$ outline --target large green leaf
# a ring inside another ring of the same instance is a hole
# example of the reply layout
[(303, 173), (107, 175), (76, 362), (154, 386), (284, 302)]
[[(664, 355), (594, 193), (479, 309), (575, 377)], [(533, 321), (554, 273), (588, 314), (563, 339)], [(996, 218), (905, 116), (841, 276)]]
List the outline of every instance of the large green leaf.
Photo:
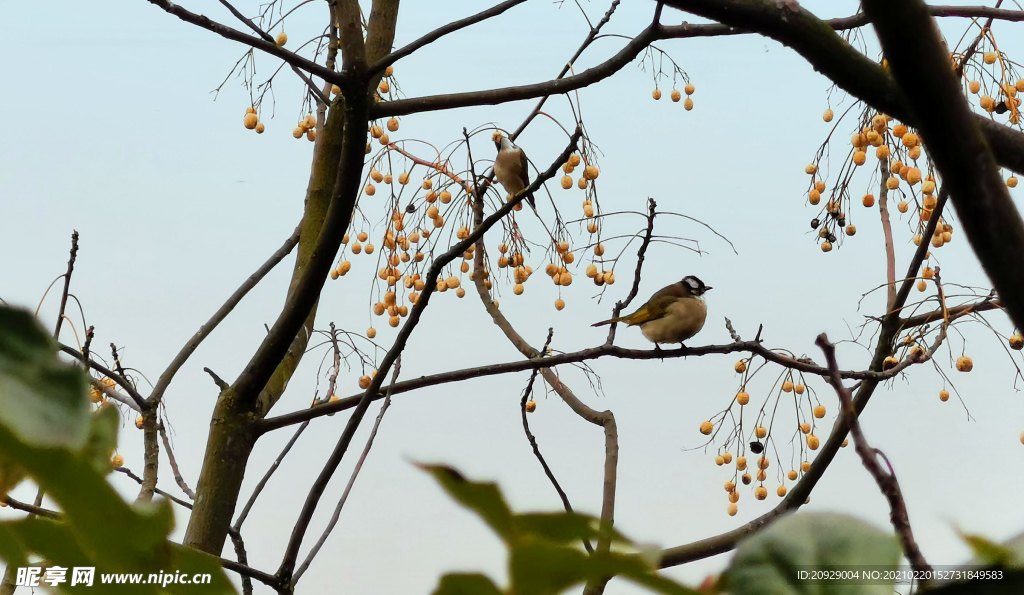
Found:
[(515, 538), (512, 526), (512, 514), (499, 488), (493, 483), (470, 482), (457, 470), (449, 466), (437, 465), (417, 464), (418, 467), (430, 473), (455, 500), (474, 511), (507, 543), (512, 543)]
[(901, 555), (896, 537), (848, 515), (825, 513), (801, 513), (787, 516), (763, 531), (745, 540), (740, 544), (727, 572), (728, 590), (736, 595), (750, 595), (768, 593), (775, 595), (891, 595), (894, 584), (870, 584), (865, 581), (798, 581), (798, 571), (854, 570), (858, 567), (869, 567), (873, 570), (892, 570), (897, 568)]
[[(521, 595), (554, 595), (576, 585), (605, 581), (618, 576), (644, 586), (655, 592), (673, 595), (692, 595), (696, 592), (657, 575), (651, 556), (620, 550), (629, 548), (633, 543), (617, 531), (601, 529), (596, 518), (574, 513), (541, 513), (513, 514), (496, 484), (471, 482), (454, 469), (439, 465), (418, 465), (434, 476), (450, 495), (482, 517), (503, 539), (508, 549), (509, 592)], [(492, 594), (501, 592), (483, 575), (454, 574), (443, 577), (434, 595)], [(606, 536), (610, 544), (616, 546), (612, 551), (586, 553), (581, 541), (599, 539)]]
[[(104, 478), (110, 469), (110, 453), (116, 444), (119, 415), (114, 407), (102, 407), (90, 418), (84, 371), (58, 361), (55, 344), (30, 314), (0, 306), (0, 471), (9, 478), (4, 484), (23, 475), (30, 476), (61, 509), (61, 520), (33, 519), (0, 523), (0, 555), (11, 564), (23, 565), (29, 554), (39, 555), (61, 567), (92, 566), (99, 572), (146, 574), (211, 574), (212, 584), (194, 585), (169, 584), (160, 590), (176, 593), (226, 594), (234, 592), (216, 558), (171, 544), (166, 538), (173, 528), (173, 515), (167, 500), (129, 506)], [(136, 592), (157, 592), (156, 587), (124, 586)]]
[(22, 441), (37, 446), (79, 448), (84, 444), (88, 431), (89, 405), (87, 393), (88, 381), (83, 369), (58, 360), (56, 343), (30, 312), (0, 305), (0, 424), (15, 432)]

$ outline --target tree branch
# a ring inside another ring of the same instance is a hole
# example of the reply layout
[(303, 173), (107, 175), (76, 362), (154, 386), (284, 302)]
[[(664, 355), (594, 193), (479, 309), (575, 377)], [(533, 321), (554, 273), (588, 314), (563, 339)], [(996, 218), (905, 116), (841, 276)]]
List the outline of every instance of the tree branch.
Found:
[(67, 271), (64, 276), (64, 283), (57, 321), (55, 325), (54, 335), (54, 339), (59, 341), (60, 330), (63, 322), (66, 305), (68, 297), (71, 278), (74, 269), (78, 248), (78, 243), (79, 235), (77, 231), (73, 230), (69, 261)]
[(196, 497), (195, 493), (191, 490), (183, 478), (181, 474), (169, 442), (165, 427), (163, 423), (158, 423), (158, 430), (164, 446), (164, 452), (167, 454), (174, 478), (179, 487), (190, 499), (194, 501)]
[[(818, 71), (832, 80), (836, 85), (880, 111), (895, 116), (910, 126), (920, 128), (918, 117), (893, 79), (877, 64), (846, 43), (827, 22), (821, 20), (795, 2), (778, 3), (771, 0), (665, 0), (666, 5), (717, 21), (734, 28), (755, 32), (773, 39), (794, 49)], [(1001, 165), (1024, 174), (1024, 134), (979, 115), (972, 115), (973, 121), (980, 127)], [(690, 32), (700, 26), (689, 25)], [(695, 35), (674, 35), (678, 37)], [(947, 75), (951, 72), (947, 65)]]
[(348, 77), (341, 73), (326, 68), (293, 52), (284, 49), (273, 42), (252, 36), (212, 20), (203, 15), (193, 13), (182, 7), (167, 0), (147, 0), (152, 4), (185, 22), (192, 24), (215, 33), (223, 37), (263, 51), (279, 58), (291, 65), (297, 67), (322, 78), (326, 81), (342, 86), (348, 84)]
[(1010, 197), (992, 154), (976, 123), (977, 119), (971, 111), (951, 68), (947, 51), (936, 23), (922, 0), (908, 0), (894, 5), (884, 0), (864, 0), (863, 5), (868, 15), (874, 17), (874, 24), (897, 84), (903, 91), (916, 118), (916, 124), (932, 161), (942, 175), (944, 189), (948, 189), (960, 222), (973, 249), (1000, 296), (1003, 306), (1017, 327), (1024, 327), (1024, 221)]
[[(620, 316), (622, 310), (629, 305), (638, 293), (641, 278), (642, 266), (645, 258), (645, 254), (652, 238), (654, 221), (656, 214), (656, 203), (653, 198), (648, 198), (648, 222), (644, 237), (638, 250), (633, 284), (628, 295), (624, 301), (618, 301), (614, 307), (611, 318), (614, 319)], [(607, 345), (611, 345), (614, 341), (616, 332), (617, 322), (612, 322), (609, 326), (608, 336), (606, 342)]]
[(870, 447), (863, 434), (849, 389), (842, 384), (834, 346), (829, 342), (824, 332), (817, 337), (815, 344), (824, 352), (831, 375), (829, 380), (840, 400), (842, 415), (848, 429), (853, 438), (856, 451), (860, 457), (864, 466), (875, 480), (890, 506), (891, 522), (901, 541), (904, 553), (914, 570), (928, 575), (932, 569), (925, 559), (913, 536), (906, 504), (895, 476), (890, 467), (890, 472), (886, 474), (878, 460), (879, 455), (885, 458), (881, 452)]
[(487, 19), (500, 15), (509, 9), (527, 0), (507, 0), (474, 15), (449, 23), (426, 34), (414, 41), (382, 58), (371, 66), (368, 71), (372, 75), (378, 74), (390, 65), (444, 36)]
[(145, 400), (133, 385), (129, 382), (121, 375), (111, 370), (91, 359), (85, 360), (83, 354), (76, 349), (63, 344), (59, 344), (61, 351), (76, 358), (85, 363), (91, 368), (112, 379), (128, 393), (140, 411), (144, 410), (147, 406)]
[(213, 315), (207, 322), (200, 327), (192, 337), (181, 349), (158, 379), (149, 399), (150, 403), (155, 404), (160, 402), (167, 388), (175, 375), (206, 337), (227, 317), (250, 290), (254, 287), (286, 256), (293, 250), (299, 239), (300, 225), (277, 251), (260, 267), (242, 283), (228, 299)]

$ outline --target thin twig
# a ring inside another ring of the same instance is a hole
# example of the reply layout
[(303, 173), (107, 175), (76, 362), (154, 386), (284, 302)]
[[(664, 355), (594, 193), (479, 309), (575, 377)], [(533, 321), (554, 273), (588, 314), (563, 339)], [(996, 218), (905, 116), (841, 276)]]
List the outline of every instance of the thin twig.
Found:
[(168, 457), (174, 479), (180, 488), (193, 502), (196, 498), (195, 492), (191, 490), (183, 478), (181, 474), (173, 452), (171, 448), (164, 424), (160, 422), (157, 427), (164, 446), (164, 450)]
[[(653, 198), (648, 198), (648, 205), (647, 226), (644, 237), (638, 250), (633, 283), (629, 293), (624, 301), (618, 301), (613, 309), (612, 315), (612, 319), (619, 317), (623, 309), (629, 305), (638, 293), (641, 280), (642, 267), (645, 259), (645, 255), (652, 237), (657, 204)], [(606, 345), (612, 345), (615, 338), (617, 323), (613, 321), (609, 326), (609, 328)]]
[(60, 331), (64, 317), (65, 310), (68, 297), (71, 278), (73, 272), (77, 254), (79, 234), (77, 230), (73, 230), (69, 260), (66, 274), (64, 276), (64, 283), (57, 321), (55, 325), (54, 338), (59, 341)]
[[(239, 530), (230, 527), (228, 533), (232, 541), (238, 562), (240, 564), (248, 566), (247, 553), (245, 548), (244, 541)], [(244, 574), (240, 574), (241, 578), (243, 595), (253, 595), (253, 590), (252, 582), (250, 576)]]

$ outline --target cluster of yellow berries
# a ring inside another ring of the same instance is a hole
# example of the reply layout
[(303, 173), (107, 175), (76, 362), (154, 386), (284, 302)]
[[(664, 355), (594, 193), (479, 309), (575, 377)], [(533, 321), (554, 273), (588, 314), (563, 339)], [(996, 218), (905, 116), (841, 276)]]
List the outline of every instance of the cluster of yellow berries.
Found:
[[(731, 480), (724, 483), (724, 488), (728, 496), (729, 503), (727, 507), (727, 514), (734, 517), (738, 511), (738, 502), (740, 495), (735, 482)], [(736, 472), (742, 472), (740, 479), (743, 485), (750, 485), (754, 480), (748, 469), (746, 456), (737, 456), (735, 460)], [(762, 483), (767, 480), (766, 470), (770, 467), (770, 460), (764, 456), (760, 456), (756, 463), (758, 469), (756, 475), (757, 481)], [(726, 452), (715, 457), (716, 464), (720, 466), (730, 464), (733, 459), (732, 453)], [(769, 490), (763, 485), (758, 485), (754, 490), (754, 497), (758, 500), (766, 500)], [(800, 475), (797, 470), (792, 469), (787, 472), (786, 477), (789, 481), (796, 481)], [(776, 490), (777, 497), (783, 498), (789, 491), (785, 485), (779, 485)], [(806, 474), (811, 468), (811, 462), (805, 461), (801, 465), (801, 471)]]
[(264, 132), (265, 128), (264, 124), (259, 120), (255, 107), (251, 106), (247, 108), (243, 121), (243, 124), (246, 129), (255, 130), (257, 134), (261, 134)]
[[(94, 404), (102, 404), (106, 400), (103, 392), (98, 387), (90, 386), (90, 401)], [(115, 389), (116, 383), (111, 378), (106, 377), (99, 379), (99, 382), (110, 389)]]
[(316, 141), (316, 117), (311, 114), (307, 114), (303, 119), (299, 121), (298, 125), (294, 128), (292, 133), (294, 138), (301, 139), (304, 135), (311, 142)]
[[(1014, 83), (1005, 81), (998, 84), (998, 95), (1003, 98), (999, 101), (988, 94), (980, 94), (978, 104), (982, 109), (991, 114), (998, 114), (1009, 113), (1008, 119), (1011, 124), (1021, 124), (1021, 98), (1016, 96), (1018, 92), (1024, 93), (1024, 79), (1019, 79)], [(968, 88), (972, 94), (978, 95), (982, 89), (982, 85), (978, 80), (969, 81)], [(996, 52), (987, 52), (984, 59), (986, 64), (993, 64), (999, 56)]]
[(390, 94), (391, 90), (391, 83), (387, 79), (393, 78), (394, 68), (390, 66), (385, 69), (384, 76), (384, 80), (381, 81), (378, 86), (378, 91), (379, 95), (386, 95)]
[[(689, 111), (693, 109), (693, 102), (690, 96), (695, 90), (694, 84), (687, 83), (684, 88), (684, 90), (687, 96), (683, 104), (685, 109)], [(670, 94), (671, 100), (674, 102), (680, 102), (682, 95), (677, 89), (673, 89)], [(662, 96), (661, 90), (656, 88), (652, 93), (653, 100), (659, 100)]]
[[(561, 185), (563, 189), (571, 189), (574, 185), (571, 175), (575, 169), (581, 162), (581, 157), (577, 154), (572, 154), (562, 168), (564, 175), (561, 180)], [(595, 165), (587, 164), (576, 185), (580, 189), (587, 190), (589, 182), (595, 180), (599, 175), (599, 170)], [(591, 213), (588, 217), (593, 217), (592, 206)]]

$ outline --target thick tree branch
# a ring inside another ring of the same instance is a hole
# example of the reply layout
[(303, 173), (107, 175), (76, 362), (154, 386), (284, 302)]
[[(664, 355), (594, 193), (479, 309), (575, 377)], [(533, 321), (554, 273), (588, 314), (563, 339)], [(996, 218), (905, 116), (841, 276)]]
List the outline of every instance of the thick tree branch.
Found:
[(931, 160), (942, 175), (943, 188), (948, 190), (960, 222), (971, 245), (1000, 296), (1004, 308), (1017, 327), (1024, 327), (1024, 221), (1010, 197), (991, 151), (980, 131), (950, 65), (948, 54), (936, 23), (922, 0), (908, 0), (894, 4), (884, 0), (865, 0), (863, 6), (867, 14), (874, 18), (874, 25), (898, 85), (909, 100), (910, 108)]
[[(844, 90), (881, 111), (896, 117), (911, 126), (920, 128), (917, 117), (896, 83), (879, 65), (862, 54), (839, 37), (829, 23), (821, 20), (795, 2), (778, 3), (771, 0), (665, 0), (665, 4), (694, 14), (718, 21), (724, 25), (764, 35), (792, 48), (807, 60), (812, 66)], [(1024, 174), (1024, 134), (979, 115), (972, 115), (973, 120), (982, 130), (1001, 165)], [(682, 30), (675, 37), (693, 36)], [(689, 25), (690, 32), (701, 25)], [(947, 75), (951, 72), (947, 64)]]

